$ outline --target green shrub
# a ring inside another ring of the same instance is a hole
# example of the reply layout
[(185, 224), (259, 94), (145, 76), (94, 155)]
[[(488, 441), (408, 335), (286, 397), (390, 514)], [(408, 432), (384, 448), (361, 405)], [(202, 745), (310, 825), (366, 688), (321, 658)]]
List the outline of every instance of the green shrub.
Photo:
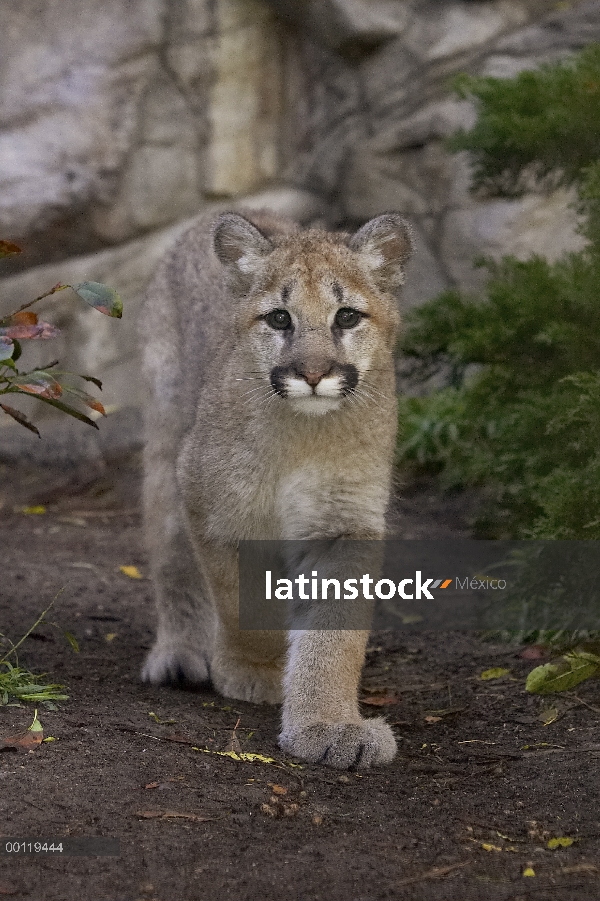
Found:
[(600, 153), (600, 44), (591, 44), (576, 56), (558, 65), (545, 65), (534, 71), (523, 71), (514, 79), (459, 77), (455, 85), (460, 96), (476, 98), (479, 109), (478, 119), (472, 130), (460, 132), (451, 139), (450, 145), (453, 150), (471, 150), (475, 154), (474, 187), (481, 187), (497, 195), (514, 195), (520, 193), (531, 179), (554, 175), (554, 181), (570, 182), (580, 179), (584, 168), (597, 160)]
[(579, 253), (573, 253), (552, 264), (537, 256), (523, 262), (507, 256), (499, 263), (480, 261), (490, 271), (484, 298), (469, 298), (451, 289), (408, 316), (402, 351), (429, 366), (437, 359), (449, 360), (454, 373), (465, 373), (469, 364), (478, 364), (476, 374), (426, 398), (400, 399), (399, 462), (436, 471), (445, 487), (480, 485), (490, 501), (479, 523), (479, 534), (488, 537), (526, 537), (600, 540), (600, 160), (600, 47), (593, 45), (569, 62), (521, 74), (512, 80), (461, 78), (459, 91), (476, 99), (480, 113), (473, 129), (455, 136), (452, 147), (473, 152), (475, 186), (497, 193), (519, 192), (525, 180), (556, 173), (558, 180), (576, 183), (587, 246)]

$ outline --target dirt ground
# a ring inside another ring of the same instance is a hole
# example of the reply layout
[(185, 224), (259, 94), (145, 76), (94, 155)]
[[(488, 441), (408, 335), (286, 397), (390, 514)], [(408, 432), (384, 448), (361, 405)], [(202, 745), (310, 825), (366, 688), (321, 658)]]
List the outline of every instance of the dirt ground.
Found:
[[(46, 625), (37, 627), (20, 649), (20, 663), (67, 686), (69, 700), (37, 712), (48, 741), (31, 751), (0, 752), (0, 828), (3, 838), (38, 839), (74, 836), (106, 836), (120, 839), (120, 857), (0, 855), (0, 896), (46, 901), (195, 901), (200, 899), (370, 901), (405, 899), (412, 901), (596, 901), (600, 896), (600, 692), (597, 681), (563, 697), (535, 698), (524, 691), (524, 675), (539, 661), (523, 658), (524, 648), (486, 643), (469, 634), (374, 633), (361, 686), (365, 715), (385, 714), (396, 732), (400, 753), (389, 767), (348, 774), (287, 759), (277, 746), (278, 709), (230, 701), (211, 692), (149, 687), (139, 682), (139, 671), (151, 642), (154, 617), (150, 582), (123, 574), (120, 566), (135, 566), (144, 577), (148, 568), (141, 537), (138, 460), (130, 458), (114, 463), (104, 476), (86, 481), (85, 472), (64, 476), (52, 471), (4, 467), (0, 473), (0, 631), (16, 641), (58, 593)], [(407, 538), (465, 534), (468, 503), (460, 497), (442, 499), (426, 484), (406, 488), (396, 517)], [(0, 707), (0, 740), (26, 729), (33, 719), (33, 707)], [(273, 760), (241, 760), (219, 753), (235, 747)], [(483, 682), (479, 674), (490, 667), (506, 667), (510, 676)], [(575, 839), (571, 846), (550, 850), (548, 841), (558, 837)], [(75, 634), (81, 650), (76, 654), (64, 636), (65, 629)], [(25, 513), (22, 508), (42, 504), (45, 514)]]

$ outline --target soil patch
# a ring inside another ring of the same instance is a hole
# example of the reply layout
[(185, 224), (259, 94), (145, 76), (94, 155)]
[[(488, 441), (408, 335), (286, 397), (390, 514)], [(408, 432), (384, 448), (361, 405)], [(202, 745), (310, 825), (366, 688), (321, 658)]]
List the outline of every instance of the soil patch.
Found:
[[(0, 801), (3, 837), (37, 840), (56, 837), (106, 836), (120, 839), (120, 857), (67, 857), (49, 853), (0, 855), (0, 896), (45, 901), (193, 901), (197, 899), (370, 901), (397, 899), (437, 901), (597, 900), (600, 871), (600, 733), (600, 694), (597, 681), (582, 685), (575, 693), (543, 698), (526, 695), (523, 680), (533, 665), (516, 646), (487, 644), (472, 634), (373, 634), (361, 687), (365, 715), (386, 715), (396, 731), (400, 751), (392, 765), (361, 773), (342, 773), (288, 759), (277, 746), (278, 709), (226, 700), (212, 692), (148, 687), (139, 682), (140, 667), (153, 636), (154, 610), (141, 533), (138, 458), (114, 461), (102, 477), (5, 466), (0, 474), (1, 509), (0, 631), (16, 641), (55, 597), (48, 625), (39, 626), (20, 649), (19, 663), (66, 685), (70, 700), (37, 712), (49, 741), (30, 752), (0, 752)], [(408, 487), (395, 507), (395, 521), (407, 538), (467, 534), (470, 501), (459, 495), (441, 499), (429, 482)], [(26, 729), (33, 719), (33, 706), (0, 706), (0, 739)], [(511, 673), (500, 680), (481, 681), (480, 673), (490, 667), (505, 667)], [(549, 840), (572, 837), (573, 845), (550, 850)], [(66, 629), (76, 636), (80, 650), (76, 654), (64, 636)], [(547, 726), (540, 717), (553, 706), (556, 718)], [(267, 759), (235, 759), (232, 749)], [(121, 572), (122, 567), (137, 567), (142, 579)], [(45, 513), (22, 512), (41, 504)]]

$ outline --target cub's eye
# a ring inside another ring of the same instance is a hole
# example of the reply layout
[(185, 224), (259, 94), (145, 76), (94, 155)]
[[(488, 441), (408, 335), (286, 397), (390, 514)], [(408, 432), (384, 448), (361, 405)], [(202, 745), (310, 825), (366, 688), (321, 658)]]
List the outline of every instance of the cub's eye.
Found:
[(347, 329), (354, 328), (360, 322), (363, 317), (361, 312), (351, 308), (343, 307), (338, 310), (335, 317), (335, 324), (342, 329)]
[(292, 322), (291, 317), (288, 311), (284, 309), (276, 309), (266, 314), (264, 318), (268, 325), (274, 329), (279, 330), (285, 330), (291, 327)]

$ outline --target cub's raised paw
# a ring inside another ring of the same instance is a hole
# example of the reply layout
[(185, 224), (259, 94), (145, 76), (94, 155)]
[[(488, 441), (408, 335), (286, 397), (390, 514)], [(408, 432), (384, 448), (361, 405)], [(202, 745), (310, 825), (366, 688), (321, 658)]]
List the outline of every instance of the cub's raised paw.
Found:
[(180, 684), (201, 685), (210, 681), (209, 669), (205, 658), (201, 652), (194, 648), (157, 641), (149, 653), (142, 670), (141, 676), (143, 681), (155, 684)]
[(284, 750), (303, 760), (313, 763), (320, 763), (341, 769), (353, 767), (363, 769), (373, 765), (389, 763), (396, 754), (396, 743), (391, 729), (382, 718), (364, 720), (359, 723), (315, 723), (297, 730), (285, 730), (280, 734), (279, 743)]

